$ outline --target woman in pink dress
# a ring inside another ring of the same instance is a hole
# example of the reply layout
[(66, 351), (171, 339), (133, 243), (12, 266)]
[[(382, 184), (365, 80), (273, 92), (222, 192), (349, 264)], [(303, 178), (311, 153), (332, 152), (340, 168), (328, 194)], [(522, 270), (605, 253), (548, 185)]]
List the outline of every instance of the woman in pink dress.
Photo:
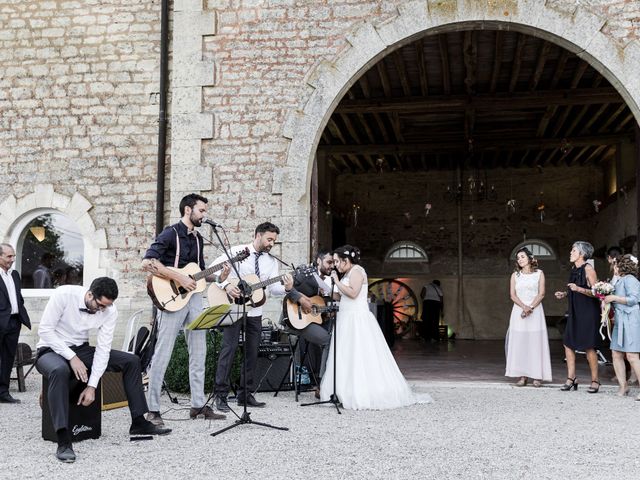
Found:
[(510, 288), (511, 299), (514, 303), (512, 310), (506, 341), (506, 369), (505, 376), (512, 377), (520, 377), (515, 386), (525, 386), (529, 378), (533, 379), (533, 387), (540, 387), (543, 381), (552, 381), (549, 345), (545, 317), (542, 303), (545, 293), (545, 279), (542, 270), (537, 268), (537, 262), (532, 253), (524, 246), (516, 253), (516, 268), (511, 277)]

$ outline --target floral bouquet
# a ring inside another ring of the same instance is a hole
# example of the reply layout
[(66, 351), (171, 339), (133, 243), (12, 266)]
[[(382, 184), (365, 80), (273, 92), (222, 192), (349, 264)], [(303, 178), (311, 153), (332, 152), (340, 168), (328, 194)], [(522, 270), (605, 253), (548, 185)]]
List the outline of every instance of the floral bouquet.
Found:
[(592, 290), (593, 295), (601, 300), (601, 308), (600, 335), (604, 341), (605, 337), (603, 333), (603, 329), (606, 328), (609, 339), (611, 339), (611, 324), (609, 316), (611, 305), (604, 303), (604, 298), (614, 292), (615, 288), (610, 282), (598, 281), (593, 285)]

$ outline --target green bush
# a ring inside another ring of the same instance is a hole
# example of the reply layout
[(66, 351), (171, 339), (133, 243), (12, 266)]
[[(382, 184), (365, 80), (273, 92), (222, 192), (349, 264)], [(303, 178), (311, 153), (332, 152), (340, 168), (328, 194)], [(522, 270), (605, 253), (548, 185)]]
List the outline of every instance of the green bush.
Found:
[[(165, 382), (170, 391), (181, 393), (190, 393), (189, 376), (189, 359), (187, 346), (185, 336), (181, 331), (176, 340), (171, 359), (165, 374)], [(222, 334), (217, 334), (213, 335), (209, 333), (207, 336), (207, 351), (205, 371), (205, 392), (212, 392), (215, 381), (215, 375), (218, 357), (221, 348), (222, 338)], [(235, 356), (231, 374), (231, 385), (238, 384), (240, 379), (240, 373), (242, 361), (241, 349), (238, 348)]]

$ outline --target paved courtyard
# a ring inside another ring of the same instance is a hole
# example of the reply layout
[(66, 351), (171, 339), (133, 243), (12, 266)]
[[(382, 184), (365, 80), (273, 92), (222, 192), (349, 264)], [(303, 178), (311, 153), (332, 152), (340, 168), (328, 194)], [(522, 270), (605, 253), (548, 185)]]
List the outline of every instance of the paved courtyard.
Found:
[[(459, 369), (451, 367), (452, 377), (447, 380), (442, 370), (432, 379), (418, 378), (416, 357), (422, 356), (423, 344), (404, 342), (396, 345), (396, 356), (416, 391), (430, 393), (435, 402), (391, 411), (344, 411), (339, 416), (332, 406), (299, 407), (290, 391), (276, 397), (264, 392), (257, 397), (268, 402), (267, 408), (252, 410), (252, 419), (290, 428), (286, 432), (253, 425), (242, 425), (213, 438), (210, 433), (233, 422), (231, 414), (224, 422), (188, 421), (188, 400), (183, 395), (176, 406), (163, 396), (164, 417), (174, 433), (151, 441), (131, 442), (127, 433), (129, 417), (127, 408), (102, 413), (102, 438), (76, 443), (77, 463), (61, 464), (54, 457), (55, 445), (41, 439), (41, 415), (37, 400), (41, 379), (37, 373), (29, 376), (26, 393), (11, 392), (23, 402), (19, 405), (0, 405), (1, 478), (136, 478), (351, 478), (410, 479), (487, 478), (509, 479), (528, 478), (636, 478), (640, 463), (636, 445), (640, 426), (640, 402), (615, 396), (615, 387), (609, 382), (598, 395), (588, 395), (582, 384), (577, 392), (563, 393), (553, 384), (539, 389), (513, 387), (498, 374), (491, 379), (483, 378), (491, 361), (469, 358), (463, 368), (471, 377), (476, 370), (480, 379), (472, 381), (453, 374)], [(447, 349), (457, 348), (471, 354), (471, 347), (461, 342)], [(431, 364), (445, 361), (432, 352)], [(305, 393), (300, 400), (311, 401), (311, 394)], [(637, 386), (631, 390), (635, 397), (640, 391)], [(565, 375), (558, 371), (556, 383)]]

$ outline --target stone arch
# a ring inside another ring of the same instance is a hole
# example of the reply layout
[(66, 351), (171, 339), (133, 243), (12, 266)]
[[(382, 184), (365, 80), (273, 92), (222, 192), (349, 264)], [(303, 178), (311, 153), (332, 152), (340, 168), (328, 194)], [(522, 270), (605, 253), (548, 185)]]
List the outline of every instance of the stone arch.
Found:
[(56, 211), (66, 215), (76, 223), (84, 239), (84, 278), (89, 279), (108, 274), (106, 266), (101, 264), (106, 257), (107, 242), (105, 230), (96, 228), (89, 212), (93, 206), (86, 198), (77, 192), (71, 197), (55, 192), (53, 185), (49, 184), (39, 184), (34, 186), (34, 192), (20, 198), (9, 195), (0, 205), (0, 238), (3, 242), (14, 243), (26, 223), (36, 214)]
[(640, 80), (634, 67), (640, 63), (640, 42), (631, 42), (624, 47), (600, 31), (607, 21), (583, 7), (576, 6), (569, 10), (562, 10), (534, 0), (515, 0), (500, 2), (469, 2), (461, 0), (420, 0), (407, 2), (400, 5), (396, 16), (376, 24), (366, 21), (357, 25), (346, 37), (348, 44), (333, 60), (322, 60), (310, 70), (305, 80), (308, 87), (307, 98), (301, 108), (289, 114), (282, 134), (291, 140), (284, 170), (276, 173), (282, 183), (284, 197), (295, 200), (284, 207), (283, 216), (296, 218), (308, 230), (309, 201), (308, 196), (313, 164), (320, 136), (334, 110), (346, 92), (361, 75), (390, 52), (427, 33), (436, 33), (473, 27), (511, 30), (543, 38), (568, 50), (587, 62), (601, 73), (622, 96), (637, 120), (640, 120)]

